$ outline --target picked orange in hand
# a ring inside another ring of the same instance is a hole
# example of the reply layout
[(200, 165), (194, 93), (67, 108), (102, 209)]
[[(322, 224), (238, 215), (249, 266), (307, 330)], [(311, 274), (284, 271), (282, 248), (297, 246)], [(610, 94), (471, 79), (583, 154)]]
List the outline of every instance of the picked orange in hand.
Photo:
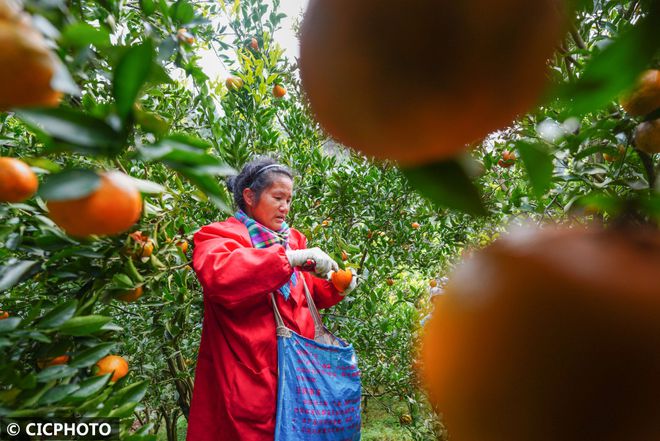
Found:
[(331, 274), (331, 280), (336, 289), (340, 292), (344, 292), (352, 282), (353, 275), (350, 270), (343, 270), (339, 270)]

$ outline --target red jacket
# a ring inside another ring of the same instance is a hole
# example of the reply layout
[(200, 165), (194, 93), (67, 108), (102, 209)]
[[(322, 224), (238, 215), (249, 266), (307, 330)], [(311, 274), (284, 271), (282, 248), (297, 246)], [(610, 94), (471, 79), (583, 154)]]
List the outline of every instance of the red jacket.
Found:
[[(241, 222), (232, 217), (226, 221), (211, 224), (202, 228), (194, 237), (193, 265), (203, 288), (204, 298), (204, 319), (187, 434), (187, 441), (270, 441), (274, 440), (277, 384), (277, 351), (276, 328), (270, 295), (289, 280), (293, 270), (286, 257), (284, 246), (275, 245), (262, 249), (253, 249), (247, 229)], [(276, 293), (276, 301), (285, 323), (289, 328), (306, 337), (313, 338), (314, 326), (300, 279), (286, 302), (281, 294)], [(343, 298), (330, 282), (299, 271), (303, 274), (318, 308), (327, 308), (337, 303)], [(288, 241), (291, 249), (306, 249), (306, 237), (292, 228)]]

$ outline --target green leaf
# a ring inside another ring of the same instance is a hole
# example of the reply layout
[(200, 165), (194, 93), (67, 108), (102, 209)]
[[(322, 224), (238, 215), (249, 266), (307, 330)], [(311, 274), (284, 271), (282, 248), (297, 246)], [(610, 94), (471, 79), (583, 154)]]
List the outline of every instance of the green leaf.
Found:
[(660, 40), (657, 33), (660, 28), (660, 6), (654, 4), (648, 16), (641, 19), (627, 32), (623, 34), (604, 50), (593, 57), (578, 80), (560, 89), (559, 96), (570, 106), (570, 115), (580, 115), (600, 109), (609, 104), (628, 88), (633, 85), (641, 71), (647, 67), (660, 45)]
[(2, 273), (0, 273), (0, 292), (10, 289), (27, 278), (33, 270), (40, 266), (39, 262), (35, 261), (27, 260), (25, 261), (20, 261), (7, 266), (1, 267)]
[(51, 366), (44, 369), (37, 374), (37, 378), (38, 382), (42, 383), (46, 383), (51, 381), (60, 379), (70, 377), (77, 373), (77, 369), (74, 369), (66, 365), (57, 365), (55, 366)]
[(132, 415), (134, 410), (138, 403), (134, 403), (128, 402), (130, 403), (125, 403), (108, 413), (108, 418), (124, 418), (128, 417)]
[(110, 288), (113, 289), (129, 289), (134, 288), (135, 284), (128, 275), (121, 273), (117, 273), (113, 275), (113, 276)]
[(65, 28), (62, 34), (62, 44), (82, 47), (92, 45), (99, 47), (109, 46), (111, 44), (109, 32), (104, 28), (98, 28), (86, 23), (74, 23)]
[(68, 397), (68, 400), (79, 400), (86, 399), (91, 396), (95, 394), (99, 391), (103, 389), (110, 379), (111, 375), (107, 374), (102, 376), (97, 376), (85, 379), (79, 383), (79, 388)]
[(192, 6), (188, 1), (184, 0), (180, 0), (171, 6), (170, 11), (170, 16), (175, 20), (182, 24), (191, 22), (194, 18), (194, 10)]
[(16, 115), (27, 125), (38, 133), (47, 137), (49, 142), (55, 141), (72, 144), (79, 147), (82, 152), (101, 155), (114, 155), (122, 148), (118, 133), (102, 120), (76, 110), (63, 108), (55, 109), (34, 109), (17, 111)]
[(115, 393), (115, 397), (118, 402), (139, 402), (143, 398), (146, 393), (148, 388), (149, 382), (145, 380), (137, 383), (135, 383), (121, 389)]
[(72, 169), (53, 175), (49, 175), (43, 182), (38, 191), (38, 196), (46, 200), (55, 201), (77, 199), (87, 196), (97, 189), (101, 184), (101, 179), (99, 175), (93, 171), (87, 170)]
[(57, 306), (50, 311), (41, 319), (37, 325), (37, 328), (53, 328), (61, 325), (73, 317), (75, 314), (78, 303), (78, 300), (71, 300)]
[(111, 321), (111, 317), (96, 315), (90, 315), (88, 316), (74, 317), (60, 326), (59, 331), (65, 335), (82, 336), (91, 334), (97, 331), (103, 327), (103, 325)]
[(550, 186), (554, 169), (552, 156), (540, 146), (521, 141), (516, 144), (517, 149), (526, 168), (528, 177), (532, 186), (535, 195), (540, 198), (547, 192)]
[(117, 113), (122, 119), (126, 119), (131, 112), (134, 104), (142, 87), (149, 76), (155, 52), (151, 40), (147, 39), (142, 44), (130, 47), (120, 60), (115, 69), (113, 84), (113, 95), (116, 101)]
[(38, 404), (45, 405), (55, 403), (60, 401), (66, 397), (73, 392), (79, 389), (79, 384), (63, 384), (55, 387), (51, 389), (46, 393), (39, 399)]
[(11, 317), (1, 320), (0, 321), (0, 334), (9, 332), (15, 330), (18, 326), (21, 321), (21, 319), (17, 317)]
[(70, 367), (76, 368), (80, 368), (92, 366), (99, 360), (108, 354), (115, 347), (115, 343), (102, 343), (91, 348), (86, 349), (73, 355), (71, 361), (68, 363)]
[(140, 6), (145, 15), (148, 16), (152, 15), (155, 12), (156, 6), (153, 0), (140, 0)]
[(474, 215), (483, 215), (487, 214), (478, 191), (471, 181), (463, 166), (457, 160), (450, 160), (401, 170), (408, 180), (422, 195), (438, 205), (456, 209)]

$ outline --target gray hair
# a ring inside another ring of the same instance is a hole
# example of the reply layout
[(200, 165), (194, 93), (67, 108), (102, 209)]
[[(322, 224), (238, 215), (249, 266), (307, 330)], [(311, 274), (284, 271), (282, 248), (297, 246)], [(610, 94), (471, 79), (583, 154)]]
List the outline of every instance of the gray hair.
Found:
[(289, 168), (278, 163), (275, 159), (268, 157), (259, 157), (244, 165), (241, 171), (238, 175), (230, 177), (227, 182), (228, 189), (233, 194), (234, 202), (241, 210), (246, 211), (246, 204), (243, 195), (244, 189), (249, 188), (255, 193), (256, 201), (258, 201), (263, 191), (273, 184), (276, 175), (283, 175), (293, 180), (293, 174)]

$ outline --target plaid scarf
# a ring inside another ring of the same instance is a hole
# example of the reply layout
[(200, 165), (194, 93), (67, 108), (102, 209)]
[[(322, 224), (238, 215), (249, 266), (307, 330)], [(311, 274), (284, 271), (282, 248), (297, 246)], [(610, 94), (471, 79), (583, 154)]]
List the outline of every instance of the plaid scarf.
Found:
[[(247, 227), (253, 247), (258, 248), (266, 248), (278, 243), (289, 250), (288, 241), (290, 229), (286, 222), (282, 223), (282, 228), (278, 231), (271, 230), (248, 216), (240, 209), (234, 215), (235, 218), (243, 223)], [(284, 297), (287, 301), (291, 292), (291, 287), (296, 285), (297, 281), (296, 269), (294, 267), (294, 271), (289, 281), (279, 288), (278, 291)]]

